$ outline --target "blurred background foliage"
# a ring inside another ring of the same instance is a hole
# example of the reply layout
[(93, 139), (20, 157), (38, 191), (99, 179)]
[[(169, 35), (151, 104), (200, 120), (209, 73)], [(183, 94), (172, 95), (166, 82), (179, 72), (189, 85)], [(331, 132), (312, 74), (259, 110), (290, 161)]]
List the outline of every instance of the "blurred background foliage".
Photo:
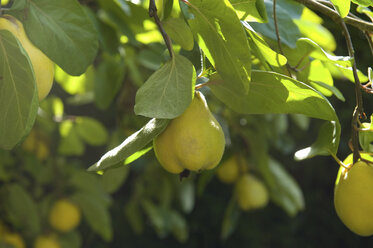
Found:
[[(250, 172), (266, 184), (271, 200), (266, 207), (242, 212), (237, 205), (234, 184), (223, 183), (216, 175), (216, 170), (191, 175), (183, 180), (163, 170), (157, 161), (152, 150), (133, 162), (126, 160), (116, 168), (99, 175), (86, 172), (87, 168), (99, 160), (104, 153), (117, 145), (147, 122), (146, 118), (135, 115), (133, 109), (136, 91), (157, 68), (168, 59), (168, 53), (154, 22), (147, 14), (147, 1), (91, 0), (81, 0), (82, 4), (99, 33), (100, 50), (93, 65), (81, 76), (70, 76), (57, 66), (54, 85), (50, 95), (41, 103), (35, 126), (29, 136), (13, 151), (0, 151), (0, 236), (3, 232), (20, 234), (26, 246), (30, 247), (40, 235), (53, 235), (63, 247), (175, 247), (365, 247), (373, 244), (372, 238), (359, 237), (349, 231), (338, 218), (333, 208), (333, 191), (338, 165), (331, 157), (318, 157), (300, 162), (293, 161), (293, 152), (313, 143), (322, 122), (299, 115), (239, 115), (228, 109), (212, 95), (206, 86), (202, 90), (208, 101), (210, 108), (223, 127), (228, 142), (222, 164), (233, 156), (241, 156), (245, 168), (239, 173)], [(343, 160), (350, 152), (347, 144), (350, 136), (351, 115), (355, 104), (353, 86), (347, 79), (341, 78), (334, 81), (341, 94), (329, 98), (339, 117), (342, 125), (342, 136), (338, 155)], [(307, 18), (298, 20), (297, 24), (303, 37), (308, 37), (311, 26), (323, 34), (317, 42), (328, 51), (333, 51), (337, 55), (347, 55), (345, 44), (339, 28), (327, 18), (322, 19), (307, 11)], [(79, 207), (83, 217), (79, 226), (67, 232), (56, 230), (49, 224), (48, 217), (54, 202), (63, 198), (68, 199)], [(359, 31), (351, 29), (359, 69), (364, 73), (372, 62), (365, 39)], [(181, 39), (173, 48), (191, 60), (198, 70), (200, 59), (198, 47), (184, 47)], [(172, 11), (171, 1), (163, 0), (156, 3), (166, 7), (160, 11), (161, 18), (179, 11)], [(373, 101), (365, 96), (366, 112), (369, 116)], [(255, 24), (254, 29), (266, 34), (266, 27)], [(165, 30), (171, 33), (175, 24), (166, 23)], [(262, 159), (269, 159), (268, 167), (259, 166)], [(270, 35), (265, 40), (270, 44), (275, 44)], [(289, 48), (289, 56), (297, 55)], [(0, 247), (10, 247), (3, 242)], [(272, 17), (267, 5), (268, 17)], [(177, 32), (171, 37), (177, 40)]]

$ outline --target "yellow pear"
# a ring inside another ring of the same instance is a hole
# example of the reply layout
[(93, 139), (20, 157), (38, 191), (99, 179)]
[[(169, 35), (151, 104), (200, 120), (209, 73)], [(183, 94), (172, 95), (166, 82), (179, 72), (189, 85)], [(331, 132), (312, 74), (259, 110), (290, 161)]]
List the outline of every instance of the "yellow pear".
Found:
[(268, 204), (269, 198), (267, 189), (263, 183), (258, 179), (250, 174), (246, 173), (237, 180), (235, 187), (237, 198), (238, 206), (243, 210), (247, 210), (265, 207)]
[(369, 236), (373, 234), (373, 167), (364, 162), (360, 161), (348, 168), (340, 167), (335, 184), (334, 199), (334, 203), (337, 214), (344, 224), (353, 232), (362, 236)]
[(0, 247), (2, 243), (8, 245), (10, 245), (15, 248), (24, 248), (26, 247), (22, 237), (17, 233), (10, 233), (6, 232), (0, 236)]
[(226, 160), (217, 168), (216, 173), (219, 180), (224, 183), (234, 183), (238, 178), (240, 174), (240, 167), (238, 159), (240, 159), (236, 156), (234, 155), (232, 156)]
[(224, 152), (225, 144), (224, 134), (220, 125), (211, 113), (209, 109), (203, 94), (197, 91), (193, 100), (185, 112), (170, 122), (164, 132), (154, 139), (154, 150), (157, 158), (163, 168), (172, 173), (180, 173), (185, 169), (192, 171), (199, 171), (209, 169), (213, 169), (220, 161)]
[(28, 55), (32, 64), (37, 86), (38, 90), (38, 94), (39, 100), (44, 99), (48, 94), (51, 88), (53, 83), (54, 71), (54, 64), (45, 54), (32, 44), (26, 34), (22, 23), (14, 17), (9, 15), (5, 15), (0, 17), (0, 30), (8, 30), (18, 39)]
[(68, 232), (72, 230), (78, 226), (80, 222), (81, 218), (81, 212), (80, 210), (74, 203), (67, 199), (60, 199), (54, 203), (50, 211), (49, 216), (49, 222), (52, 227), (56, 230), (63, 232)]
[(37, 237), (34, 244), (34, 248), (59, 248), (61, 247), (56, 236), (57, 235), (41, 235)]

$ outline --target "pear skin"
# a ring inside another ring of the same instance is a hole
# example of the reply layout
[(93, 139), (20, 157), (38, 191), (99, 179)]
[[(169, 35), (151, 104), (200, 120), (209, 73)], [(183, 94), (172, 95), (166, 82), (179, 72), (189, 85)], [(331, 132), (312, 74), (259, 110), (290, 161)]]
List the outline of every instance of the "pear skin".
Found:
[(163, 168), (172, 173), (180, 173), (186, 169), (192, 171), (198, 171), (215, 168), (220, 161), (224, 152), (225, 144), (225, 138), (221, 127), (210, 111), (202, 93), (196, 91), (195, 96), (191, 103), (184, 113), (171, 121), (163, 133), (154, 139), (154, 150), (157, 158)]

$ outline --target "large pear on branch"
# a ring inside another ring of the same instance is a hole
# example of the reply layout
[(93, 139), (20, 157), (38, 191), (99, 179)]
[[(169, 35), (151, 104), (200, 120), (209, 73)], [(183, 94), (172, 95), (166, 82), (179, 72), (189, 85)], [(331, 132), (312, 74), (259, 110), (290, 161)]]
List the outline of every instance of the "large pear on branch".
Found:
[(199, 171), (208, 169), (212, 169), (217, 166), (221, 159), (224, 152), (225, 144), (224, 134), (220, 125), (211, 113), (209, 109), (203, 94), (197, 91), (190, 105), (183, 114), (171, 121), (163, 133), (160, 134), (154, 141), (154, 150), (157, 158), (163, 168), (172, 173), (180, 173), (186, 169), (192, 171)]
[(0, 18), (0, 30), (7, 30), (13, 34), (17, 38), (28, 55), (32, 65), (36, 81), (38, 92), (39, 101), (40, 100), (44, 99), (48, 94), (52, 86), (54, 75), (54, 63), (40, 50), (35, 46), (32, 43), (29, 39), (26, 34), (22, 23), (14, 17), (9, 15), (5, 15)]

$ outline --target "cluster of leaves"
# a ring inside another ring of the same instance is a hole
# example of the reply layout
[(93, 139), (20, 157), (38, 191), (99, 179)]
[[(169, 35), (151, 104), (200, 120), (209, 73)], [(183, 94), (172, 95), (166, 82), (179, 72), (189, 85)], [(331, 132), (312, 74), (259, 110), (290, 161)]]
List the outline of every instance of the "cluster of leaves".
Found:
[[(0, 70), (4, 83), (16, 72), (9, 69), (19, 65), (27, 73), (13, 82), (15, 87), (0, 83), (0, 148), (11, 149), (27, 136), (35, 122), (38, 129), (46, 132), (51, 147), (47, 162), (41, 162), (18, 147), (12, 152), (0, 151), (0, 169), (1, 203), (1, 213), (10, 218), (5, 221), (21, 232), (31, 241), (36, 234), (48, 230), (46, 214), (51, 203), (60, 196), (70, 196), (82, 209), (86, 224), (105, 241), (111, 241), (113, 233), (109, 210), (111, 194), (116, 192), (126, 180), (129, 164), (137, 159), (134, 168), (142, 173), (136, 173), (130, 197), (124, 205), (124, 215), (136, 234), (143, 233), (148, 219), (161, 239), (171, 233), (181, 243), (188, 239), (189, 227), (187, 217), (193, 210), (195, 202), (202, 196), (205, 188), (214, 178), (214, 171), (192, 176), (180, 183), (177, 177), (165, 173), (156, 162), (153, 154), (141, 157), (151, 150), (151, 141), (164, 130), (170, 120), (183, 113), (192, 100), (196, 84), (205, 85), (201, 89), (208, 99), (209, 105), (222, 125), (227, 139), (227, 156), (240, 151), (248, 161), (252, 171), (264, 180), (269, 190), (272, 202), (282, 208), (291, 217), (304, 208), (303, 195), (296, 182), (282, 165), (269, 154), (272, 149), (283, 154), (290, 154), (296, 148), (289, 127), (294, 124), (301, 131), (307, 131), (310, 117), (324, 120), (316, 142), (310, 147), (296, 153), (296, 159), (303, 159), (318, 155), (336, 155), (339, 143), (340, 127), (338, 118), (327, 97), (335, 97), (344, 102), (344, 97), (334, 84), (334, 78), (345, 78), (353, 82), (352, 59), (347, 56), (337, 56), (333, 53), (337, 45), (331, 33), (323, 25), (323, 20), (309, 9), (291, 0), (278, 0), (276, 7), (282, 51), (278, 48), (272, 0), (243, 1), (239, 0), (195, 0), (183, 1), (169, 0), (157, 1), (158, 13), (165, 31), (173, 41), (172, 54), (168, 53), (156, 24), (148, 15), (148, 4), (142, 1), (138, 4), (129, 1), (99, 0), (83, 6), (74, 1), (16, 0), (5, 12), (22, 20), (30, 40), (56, 63), (54, 95), (38, 104), (31, 64), (23, 57), (17, 42), (7, 39), (7, 33), (0, 30), (0, 57), (2, 66)], [(221, 237), (226, 238), (235, 230), (240, 212), (232, 196), (223, 216)], [(88, 157), (89, 152), (105, 145), (111, 150), (88, 170), (100, 172), (101, 177), (83, 172), (84, 162), (77, 160), (75, 156)], [(371, 127), (367, 124), (366, 131), (361, 134), (361, 147), (371, 150)], [(65, 247), (79, 247), (82, 234), (78, 230), (61, 240), (73, 240)], [(341, 17), (348, 12), (351, 2), (334, 0)], [(24, 211), (18, 206), (30, 206), (32, 223), (21, 221)], [(373, 16), (364, 0), (354, 0), (359, 5), (358, 12)], [(372, 76), (359, 72), (360, 82), (372, 81)], [(87, 111), (93, 115), (99, 113), (102, 118), (82, 116), (81, 111)], [(23, 81), (34, 82), (27, 90), (21, 87)], [(152, 119), (144, 125), (147, 120), (133, 114), (133, 107), (136, 114)], [(21, 105), (12, 104), (12, 99), (18, 99)], [(97, 119), (110, 119), (104, 124)]]

